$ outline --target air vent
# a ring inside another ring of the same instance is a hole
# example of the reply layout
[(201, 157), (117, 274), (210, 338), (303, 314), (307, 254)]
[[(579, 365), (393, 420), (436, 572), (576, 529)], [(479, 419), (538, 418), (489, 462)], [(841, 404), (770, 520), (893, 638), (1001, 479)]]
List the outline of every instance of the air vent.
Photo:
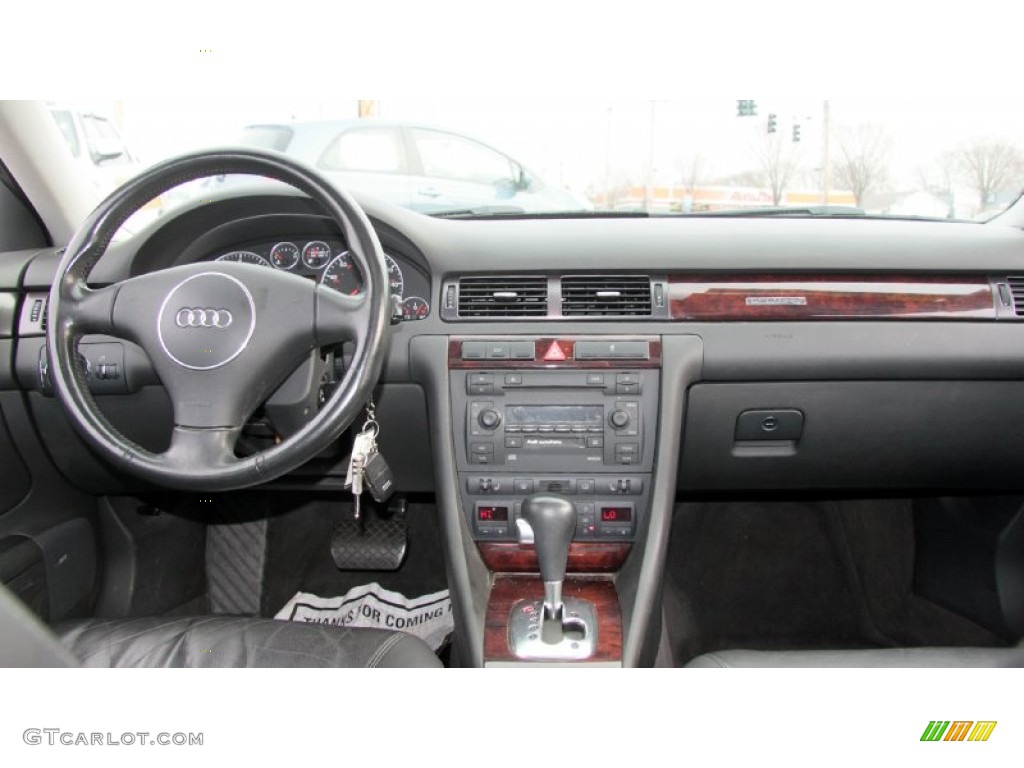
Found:
[(543, 277), (466, 277), (459, 279), (458, 316), (464, 318), (505, 318), (543, 316), (547, 315), (547, 279)]
[(645, 276), (574, 276), (562, 278), (562, 315), (567, 316), (651, 316), (651, 279)]
[(1019, 317), (1024, 317), (1024, 276), (1013, 276), (1007, 278), (1007, 282), (1010, 288), (1013, 304), (1015, 314)]

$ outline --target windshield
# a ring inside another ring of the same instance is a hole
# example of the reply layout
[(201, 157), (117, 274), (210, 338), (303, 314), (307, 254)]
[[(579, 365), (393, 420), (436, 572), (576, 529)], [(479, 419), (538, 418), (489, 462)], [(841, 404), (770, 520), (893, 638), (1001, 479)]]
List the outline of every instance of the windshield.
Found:
[[(861, 215), (985, 221), (1005, 209), (1024, 190), (1024, 162), (1015, 106), (1004, 101), (961, 105), (833, 101), (722, 100), (693, 102), (667, 100), (489, 105), (470, 102), (364, 101), (296, 103), (174, 103), (116, 101), (85, 107), (66, 103), (51, 112), (81, 172), (92, 175), (98, 199), (126, 177), (127, 163), (137, 170), (161, 159), (198, 148), (243, 145), (284, 152), (314, 166), (330, 181), (356, 194), (433, 215), (567, 214), (704, 215)], [(148, 214), (154, 216), (177, 204), (252, 181), (221, 176), (165, 196)], [(125, 148), (110, 137), (123, 137)]]

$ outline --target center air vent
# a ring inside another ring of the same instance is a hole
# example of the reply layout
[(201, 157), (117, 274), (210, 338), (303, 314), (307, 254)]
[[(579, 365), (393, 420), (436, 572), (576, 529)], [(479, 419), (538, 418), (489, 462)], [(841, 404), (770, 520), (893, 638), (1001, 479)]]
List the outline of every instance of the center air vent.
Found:
[(1024, 276), (1013, 276), (1006, 279), (1011, 292), (1014, 312), (1018, 317), (1024, 317)]
[(458, 315), (462, 318), (490, 318), (543, 316), (547, 315), (547, 279), (541, 276), (535, 277), (502, 277), (464, 277), (459, 280)]
[(567, 316), (651, 316), (651, 279), (646, 276), (573, 276), (562, 278), (562, 315)]

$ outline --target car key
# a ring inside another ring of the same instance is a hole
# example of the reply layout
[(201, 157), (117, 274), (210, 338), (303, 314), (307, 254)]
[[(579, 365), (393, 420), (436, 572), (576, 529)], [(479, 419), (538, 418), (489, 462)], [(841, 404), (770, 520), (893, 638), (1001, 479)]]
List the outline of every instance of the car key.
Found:
[(361, 497), (363, 490), (363, 468), (365, 460), (364, 454), (353, 454), (352, 460), (350, 466), (352, 473), (351, 491), (353, 496), (353, 510), (355, 519), (359, 521), (361, 512)]
[(371, 451), (374, 447), (374, 434), (370, 431), (364, 430), (354, 437), (350, 460), (344, 485), (346, 489), (351, 487), (353, 482), (354, 468), (354, 460), (357, 455), (362, 456), (365, 463), (365, 458)]
[(379, 503), (386, 502), (391, 496), (394, 488), (392, 471), (383, 456), (374, 446), (373, 450), (367, 455), (362, 468), (361, 479), (375, 501)]

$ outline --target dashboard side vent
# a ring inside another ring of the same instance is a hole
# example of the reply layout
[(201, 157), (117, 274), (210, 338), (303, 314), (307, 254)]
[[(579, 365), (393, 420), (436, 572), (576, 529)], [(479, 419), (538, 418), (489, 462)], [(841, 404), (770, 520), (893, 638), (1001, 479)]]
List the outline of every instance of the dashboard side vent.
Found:
[(647, 276), (566, 276), (561, 279), (562, 297), (562, 312), (564, 316), (648, 316), (652, 315), (651, 292), (651, 279)]
[(542, 276), (497, 276), (493, 277), (464, 277), (459, 280), (458, 303), (458, 316), (462, 318), (505, 318), (546, 316), (548, 295), (547, 278)]
[(1007, 283), (1010, 289), (1015, 316), (1024, 317), (1024, 276), (1012, 276), (1007, 278)]

